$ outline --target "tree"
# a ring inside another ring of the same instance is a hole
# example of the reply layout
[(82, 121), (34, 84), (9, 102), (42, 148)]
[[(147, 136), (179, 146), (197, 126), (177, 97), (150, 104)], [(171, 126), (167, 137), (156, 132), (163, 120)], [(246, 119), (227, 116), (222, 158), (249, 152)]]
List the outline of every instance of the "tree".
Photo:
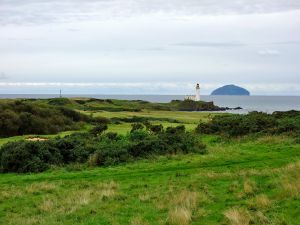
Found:
[(132, 125), (131, 123), (132, 130), (131, 128), (131, 133), (138, 130), (141, 130), (145, 127), (140, 123), (133, 123)]
[(108, 128), (107, 124), (99, 124), (95, 126), (90, 132), (91, 134), (96, 135), (94, 136), (101, 135), (105, 130), (109, 129)]

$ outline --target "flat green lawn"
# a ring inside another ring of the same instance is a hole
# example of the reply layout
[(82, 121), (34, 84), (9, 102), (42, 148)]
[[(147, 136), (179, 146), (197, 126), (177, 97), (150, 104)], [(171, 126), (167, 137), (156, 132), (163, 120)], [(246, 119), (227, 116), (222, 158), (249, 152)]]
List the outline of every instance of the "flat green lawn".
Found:
[[(0, 224), (50, 224), (89, 224), (138, 225), (142, 224), (157, 225), (177, 224), (173, 221), (182, 221), (178, 224), (202, 224), (206, 225), (225, 224), (286, 224), (295, 225), (299, 224), (300, 218), (299, 208), (300, 202), (300, 145), (295, 143), (292, 138), (282, 136), (253, 138), (225, 141), (215, 136), (204, 136), (203, 141), (208, 144), (209, 153), (205, 155), (199, 155), (195, 154), (160, 157), (108, 168), (88, 168), (83, 166), (75, 165), (62, 168), (54, 168), (50, 171), (38, 174), (19, 175), (15, 174), (0, 174)], [(190, 214), (192, 221), (186, 220)]]
[[(219, 113), (201, 112), (192, 112), (172, 111), (151, 111), (145, 110), (141, 112), (105, 112), (107, 111), (93, 113), (94, 117), (100, 116), (110, 118), (117, 117), (124, 118), (136, 116), (145, 117), (163, 118), (170, 119), (175, 119), (183, 123), (197, 123), (201, 120), (204, 122), (210, 120), (208, 119)], [(90, 112), (85, 112), (86, 114), (90, 114)]]
[[(108, 131), (112, 132), (116, 132), (123, 135), (129, 132), (130, 132), (131, 128), (131, 123), (122, 123), (120, 124), (109, 124), (108, 127)], [(164, 128), (169, 127), (173, 127), (181, 125), (185, 125), (186, 129), (190, 131), (195, 129), (197, 126), (197, 124), (189, 124), (177, 123), (159, 122), (154, 122), (151, 124), (162, 124)]]

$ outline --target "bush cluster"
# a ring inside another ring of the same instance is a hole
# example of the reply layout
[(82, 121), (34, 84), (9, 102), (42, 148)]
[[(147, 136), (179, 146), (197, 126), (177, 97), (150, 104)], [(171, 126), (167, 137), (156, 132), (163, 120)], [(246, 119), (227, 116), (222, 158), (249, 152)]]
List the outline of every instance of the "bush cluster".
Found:
[(134, 125), (132, 131), (125, 136), (110, 132), (102, 132), (108, 127), (102, 126), (90, 132), (74, 134), (63, 138), (57, 138), (46, 141), (21, 141), (8, 143), (2, 146), (0, 150), (0, 168), (2, 172), (16, 172), (20, 173), (27, 172), (38, 172), (46, 170), (52, 165), (57, 165), (59, 166), (72, 163), (87, 163), (91, 165), (106, 166), (114, 165), (143, 158), (159, 155), (196, 152), (204, 154), (206, 152), (205, 147), (201, 142), (196, 134), (185, 131), (184, 125), (173, 128), (159, 129), (163, 126), (155, 125), (151, 126), (147, 125), (148, 128), (142, 125)]
[(4, 102), (0, 103), (0, 137), (5, 137), (28, 134), (51, 134), (66, 130), (75, 129), (78, 127), (76, 123), (82, 121), (88, 121), (89, 117), (86, 116), (75, 111), (64, 107), (33, 103), (29, 101), (23, 100), (25, 101), (19, 100), (11, 102)]
[(146, 123), (150, 121), (161, 121), (159, 122), (166, 121), (172, 123), (181, 123), (178, 120), (170, 118), (164, 118), (154, 117), (138, 116), (134, 116), (132, 117), (115, 117), (111, 118), (111, 122), (116, 123), (126, 122), (129, 123)]
[(213, 117), (212, 120), (207, 123), (201, 123), (197, 126), (196, 131), (197, 133), (214, 134), (224, 134), (230, 136), (241, 136), (249, 134), (258, 133), (267, 133), (271, 134), (288, 133), (300, 133), (300, 111), (289, 111), (287, 112), (274, 112), (273, 114), (269, 114), (261, 112), (252, 112), (248, 114), (244, 115), (233, 114), (225, 115), (221, 115)]

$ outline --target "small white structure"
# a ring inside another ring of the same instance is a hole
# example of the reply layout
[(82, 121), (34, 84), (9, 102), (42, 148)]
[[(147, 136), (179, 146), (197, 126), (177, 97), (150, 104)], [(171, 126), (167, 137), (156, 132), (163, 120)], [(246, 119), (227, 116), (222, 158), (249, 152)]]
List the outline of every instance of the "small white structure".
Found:
[(186, 95), (184, 99), (186, 100), (199, 101), (200, 101), (200, 86), (197, 82), (196, 89), (196, 94), (194, 95)]

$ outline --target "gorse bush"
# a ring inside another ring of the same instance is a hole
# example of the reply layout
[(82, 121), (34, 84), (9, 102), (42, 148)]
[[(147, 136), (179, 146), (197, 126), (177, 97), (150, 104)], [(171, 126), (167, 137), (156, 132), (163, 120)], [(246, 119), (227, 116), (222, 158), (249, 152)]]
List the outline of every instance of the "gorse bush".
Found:
[(222, 134), (230, 136), (240, 136), (249, 134), (254, 133), (267, 133), (271, 134), (282, 133), (296, 133), (300, 131), (300, 111), (289, 111), (287, 112), (275, 112), (272, 114), (268, 114), (260, 112), (252, 112), (248, 114), (244, 115), (231, 114), (229, 115), (222, 115), (213, 117), (212, 120), (207, 123), (200, 123), (197, 127), (195, 131), (199, 133), (212, 134)]
[(16, 100), (18, 101), (0, 103), (0, 137), (6, 137), (18, 135), (31, 134), (51, 134), (56, 133), (62, 131), (73, 129), (77, 129), (79, 125), (78, 121), (79, 122), (87, 122), (91, 120), (89, 117), (79, 113), (74, 110), (59, 106), (55, 106), (43, 104), (39, 104), (24, 100)]
[(46, 142), (40, 142), (22, 141), (20, 142), (13, 142), (9, 143), (2, 147), (0, 152), (1, 156), (1, 168), (2, 172), (40, 172), (48, 169), (50, 164), (54, 164), (56, 165), (62, 163), (62, 156), (57, 148), (51, 146)]
[(57, 138), (46, 141), (23, 141), (13, 142), (3, 145), (0, 150), (0, 168), (2, 172), (38, 172), (46, 170), (52, 165), (61, 165), (75, 163), (84, 163), (88, 162), (89, 165), (107, 166), (114, 165), (131, 161), (138, 159), (146, 158), (158, 155), (173, 154), (181, 153), (184, 154), (194, 152), (203, 154), (206, 153), (205, 145), (201, 143), (198, 136), (193, 133), (185, 131), (184, 125), (173, 128), (168, 128), (157, 133), (144, 129), (141, 127), (124, 136), (110, 132), (106, 133), (100, 132), (97, 136), (89, 132), (70, 135), (63, 138)]
[(79, 133), (68, 136), (64, 138), (56, 138), (51, 140), (37, 141), (26, 141), (10, 142), (1, 147), (0, 152), (0, 168), (2, 172), (39, 172), (43, 171), (47, 169), (52, 165), (60, 165), (77, 162), (81, 163), (85, 162), (88, 157), (91, 153), (95, 151), (92, 146), (90, 136), (85, 133)]

